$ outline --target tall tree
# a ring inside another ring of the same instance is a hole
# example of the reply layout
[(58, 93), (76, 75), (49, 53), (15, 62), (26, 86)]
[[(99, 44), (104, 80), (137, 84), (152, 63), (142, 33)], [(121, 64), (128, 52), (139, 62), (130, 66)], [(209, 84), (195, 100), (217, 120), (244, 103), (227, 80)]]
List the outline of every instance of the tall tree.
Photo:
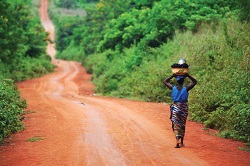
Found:
[(22, 19), (23, 19), (22, 15), (20, 15), (19, 11), (20, 11), (18, 7), (16, 7), (16, 8), (9, 3), (3, 0), (0, 0), (0, 39), (1, 37), (0, 44), (0, 57), (3, 62), (10, 63), (11, 60), (16, 56), (26, 51), (26, 50), (25, 46), (21, 43), (26, 43), (24, 42), (28, 39), (24, 35), (24, 31), (22, 28)]

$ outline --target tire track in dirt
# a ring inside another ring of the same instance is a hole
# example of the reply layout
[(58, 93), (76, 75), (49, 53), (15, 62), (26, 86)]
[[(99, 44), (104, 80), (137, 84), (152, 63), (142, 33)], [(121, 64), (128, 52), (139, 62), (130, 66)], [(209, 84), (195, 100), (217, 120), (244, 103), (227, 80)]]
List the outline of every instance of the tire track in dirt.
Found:
[(101, 157), (101, 161), (106, 165), (114, 166), (119, 165), (123, 166), (127, 165), (124, 156), (116, 146), (114, 146), (113, 141), (111, 137), (107, 131), (107, 122), (105, 121), (101, 112), (94, 107), (90, 106), (87, 105), (88, 109), (84, 111), (87, 117), (87, 123), (85, 135), (85, 144), (89, 147), (86, 149), (91, 149), (87, 152), (86, 157), (87, 165), (98, 165), (100, 164), (95, 162), (99, 160), (88, 160), (93, 157), (98, 156), (96, 154)]

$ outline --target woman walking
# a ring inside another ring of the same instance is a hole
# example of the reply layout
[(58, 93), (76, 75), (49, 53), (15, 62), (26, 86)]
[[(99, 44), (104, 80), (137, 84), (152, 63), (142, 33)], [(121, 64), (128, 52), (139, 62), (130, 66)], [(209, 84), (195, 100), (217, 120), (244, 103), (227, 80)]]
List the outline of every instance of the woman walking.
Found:
[[(175, 134), (176, 138), (176, 144), (175, 148), (179, 148), (184, 145), (185, 126), (188, 114), (188, 91), (190, 90), (197, 84), (197, 80), (191, 76), (187, 73), (183, 76), (178, 76), (174, 74), (167, 78), (163, 81), (166, 86), (171, 90), (171, 95), (173, 102), (171, 106), (170, 107), (170, 113), (171, 111), (170, 119), (172, 122), (172, 128)], [(193, 82), (187, 86), (183, 86), (184, 81), (185, 77), (187, 77)], [(177, 86), (173, 86), (170, 82), (170, 80), (175, 77), (177, 82)]]

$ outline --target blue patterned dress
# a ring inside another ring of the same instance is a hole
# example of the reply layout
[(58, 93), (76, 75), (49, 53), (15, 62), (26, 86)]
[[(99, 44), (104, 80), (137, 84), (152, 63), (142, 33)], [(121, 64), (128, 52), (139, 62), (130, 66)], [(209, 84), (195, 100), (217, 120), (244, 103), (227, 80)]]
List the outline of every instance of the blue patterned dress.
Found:
[(171, 93), (173, 103), (170, 107), (170, 111), (171, 113), (170, 119), (172, 122), (172, 127), (176, 137), (184, 137), (185, 133), (186, 119), (187, 121), (188, 111), (188, 92), (185, 86), (183, 88), (179, 90), (176, 86), (174, 86)]

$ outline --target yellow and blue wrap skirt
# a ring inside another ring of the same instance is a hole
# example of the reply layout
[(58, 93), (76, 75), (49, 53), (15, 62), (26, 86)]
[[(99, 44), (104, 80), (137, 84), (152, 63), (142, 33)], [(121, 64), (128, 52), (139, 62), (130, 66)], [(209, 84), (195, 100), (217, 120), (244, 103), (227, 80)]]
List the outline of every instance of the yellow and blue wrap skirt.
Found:
[(174, 132), (176, 137), (184, 137), (185, 133), (186, 122), (188, 114), (188, 105), (185, 101), (185, 103), (174, 102), (170, 107), (170, 119), (172, 122), (172, 128)]

